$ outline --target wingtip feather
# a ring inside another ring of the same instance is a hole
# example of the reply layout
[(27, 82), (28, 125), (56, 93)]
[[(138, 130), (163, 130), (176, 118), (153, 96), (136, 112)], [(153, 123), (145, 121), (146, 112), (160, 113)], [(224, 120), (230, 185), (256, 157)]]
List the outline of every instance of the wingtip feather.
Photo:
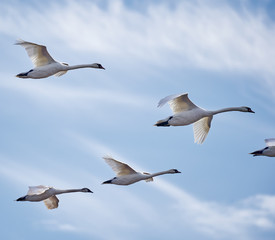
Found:
[(23, 43), (24, 41), (25, 43), (25, 41), (19, 38), (19, 39), (16, 40), (14, 44), (15, 45), (19, 45)]

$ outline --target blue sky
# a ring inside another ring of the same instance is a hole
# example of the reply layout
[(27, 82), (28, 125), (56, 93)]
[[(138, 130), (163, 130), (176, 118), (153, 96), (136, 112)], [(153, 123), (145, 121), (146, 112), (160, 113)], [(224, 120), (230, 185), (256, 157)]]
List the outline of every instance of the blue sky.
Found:
[[(275, 38), (274, 1), (63, 1), (1, 1), (0, 17), (1, 51), (0, 91), (1, 137), (0, 151), (1, 221), (1, 236), (7, 239), (75, 239), (213, 239), (270, 240), (275, 238), (275, 158), (253, 157), (247, 153), (265, 147), (264, 138), (275, 137), (274, 113), (275, 95)], [(188, 92), (191, 100), (197, 105), (210, 110), (233, 106), (249, 106), (257, 113), (253, 114), (234, 112), (221, 114), (214, 117), (208, 137), (201, 146), (194, 143), (192, 126), (163, 128), (152, 127), (155, 122), (170, 115), (171, 111), (168, 105), (157, 109), (157, 102), (166, 95)], [(85, 69), (71, 71), (61, 77), (51, 77), (39, 80), (24, 80), (13, 77), (19, 73), (31, 69), (32, 65), (24, 49), (13, 44), (18, 38), (45, 45), (52, 56), (57, 60), (71, 64), (100, 62), (107, 70)], [(114, 174), (101, 157), (107, 154), (129, 164), (138, 171), (153, 172), (176, 168), (183, 174), (159, 176), (151, 183), (141, 182), (130, 186), (100, 185), (104, 181), (112, 178)], [(60, 208), (50, 211), (42, 203), (16, 202), (12, 200), (26, 194), (28, 187), (41, 184), (62, 188), (89, 187), (95, 194), (69, 194), (60, 196)]]

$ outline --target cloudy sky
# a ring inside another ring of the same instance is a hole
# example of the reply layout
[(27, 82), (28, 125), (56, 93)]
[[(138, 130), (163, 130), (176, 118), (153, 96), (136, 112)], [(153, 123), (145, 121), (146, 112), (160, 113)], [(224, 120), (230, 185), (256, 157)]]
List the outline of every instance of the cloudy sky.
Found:
[[(253, 157), (247, 153), (266, 147), (263, 139), (275, 137), (274, 113), (275, 95), (275, 5), (273, 0), (241, 0), (227, 1), (209, 0), (181, 1), (171, 0), (149, 1), (143, 0), (37, 1), (1, 0), (0, 17), (1, 68), (0, 75), (0, 110), (1, 136), (0, 140), (1, 236), (6, 239), (71, 239), (85, 240), (90, 239), (169, 239), (270, 240), (275, 238), (275, 158)], [(152, 126), (157, 121), (172, 114), (168, 105), (157, 108), (158, 101), (167, 95), (187, 92), (194, 104), (210, 110), (233, 106), (250, 106), (256, 114), (234, 112), (221, 114), (214, 117), (208, 137), (202, 146), (194, 143), (192, 126), (161, 128)], [(54, 59), (71, 64), (99, 62), (107, 70), (83, 69), (71, 71), (60, 77), (51, 77), (39, 80), (18, 79), (14, 75), (31, 69), (32, 65), (24, 49), (14, 44), (18, 38), (45, 45)], [(176, 168), (183, 174), (159, 176), (151, 183), (141, 182), (129, 186), (101, 185), (103, 181), (113, 178), (114, 173), (101, 157), (105, 155), (109, 155), (130, 165), (138, 171), (153, 172)], [(13, 200), (26, 194), (28, 187), (41, 184), (61, 188), (75, 188), (88, 187), (95, 193), (91, 194), (80, 193), (60, 195), (60, 207), (54, 210), (47, 210), (43, 203), (17, 202)]]

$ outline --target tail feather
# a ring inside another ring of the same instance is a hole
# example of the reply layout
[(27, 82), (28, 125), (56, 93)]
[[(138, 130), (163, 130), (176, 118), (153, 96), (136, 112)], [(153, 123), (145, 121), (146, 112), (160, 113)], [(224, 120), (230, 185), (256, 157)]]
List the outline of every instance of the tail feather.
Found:
[(263, 151), (262, 150), (256, 151), (255, 151), (249, 154), (252, 154), (254, 156), (258, 156), (262, 155)]
[(159, 121), (155, 124), (154, 125), (154, 126), (158, 126), (159, 128), (159, 126), (168, 127), (170, 126), (168, 122), (169, 121), (161, 122), (163, 121)]
[(167, 119), (157, 121), (156, 125), (155, 123), (154, 126), (158, 126), (159, 128), (159, 126), (168, 127), (170, 126), (169, 121), (172, 117), (172, 116)]

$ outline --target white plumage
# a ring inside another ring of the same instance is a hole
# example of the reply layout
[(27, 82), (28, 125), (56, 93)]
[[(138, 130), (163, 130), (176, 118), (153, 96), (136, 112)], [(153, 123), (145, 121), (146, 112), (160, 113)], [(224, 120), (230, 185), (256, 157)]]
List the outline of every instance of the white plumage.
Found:
[(255, 151), (249, 154), (253, 154), (253, 156), (262, 156), (275, 157), (275, 138), (271, 138), (269, 139), (265, 139), (265, 142), (267, 147), (264, 148), (260, 150)]
[(63, 75), (64, 74), (69, 70), (71, 70), (81, 68), (95, 68), (104, 69), (101, 64), (96, 63), (92, 64), (85, 64), (70, 66), (66, 63), (59, 62), (54, 60), (50, 55), (47, 50), (46, 46), (40, 45), (22, 40), (18, 40), (15, 44), (24, 47), (33, 64), (35, 68), (31, 69), (30, 71), (21, 73), (16, 75), (16, 77), (23, 78), (34, 78), (32, 79), (46, 78), (52, 75), (59, 76)]
[(175, 169), (171, 169), (169, 170), (156, 173), (153, 174), (136, 172), (136, 171), (126, 164), (118, 161), (112, 158), (113, 157), (106, 157), (108, 156), (104, 157), (103, 158), (116, 174), (116, 175), (117, 176), (110, 180), (104, 182), (101, 184), (108, 184), (125, 185), (129, 185), (139, 181), (144, 180), (148, 182), (153, 181), (153, 177), (165, 174), (169, 174), (180, 173), (179, 171)]
[(196, 143), (203, 143), (206, 138), (211, 126), (211, 122), (213, 117), (213, 115), (224, 112), (233, 111), (249, 112), (254, 113), (249, 107), (238, 107), (224, 108), (219, 110), (213, 111), (209, 111), (201, 108), (195, 105), (188, 97), (188, 92), (183, 94), (177, 94), (168, 96), (164, 98), (159, 101), (158, 107), (162, 106), (168, 102), (174, 114), (174, 115), (162, 120), (159, 120), (154, 126), (161, 126), (165, 127), (172, 126), (183, 126), (193, 124), (194, 138)]
[(91, 189), (86, 188), (78, 189), (71, 189), (63, 190), (55, 189), (55, 188), (42, 185), (37, 185), (39, 186), (30, 186), (28, 191), (26, 195), (17, 199), (16, 201), (32, 201), (30, 202), (44, 201), (45, 204), (48, 209), (53, 209), (58, 207), (59, 200), (56, 196), (56, 195), (65, 193), (78, 192), (88, 192), (92, 193)]

